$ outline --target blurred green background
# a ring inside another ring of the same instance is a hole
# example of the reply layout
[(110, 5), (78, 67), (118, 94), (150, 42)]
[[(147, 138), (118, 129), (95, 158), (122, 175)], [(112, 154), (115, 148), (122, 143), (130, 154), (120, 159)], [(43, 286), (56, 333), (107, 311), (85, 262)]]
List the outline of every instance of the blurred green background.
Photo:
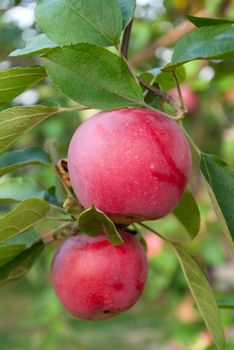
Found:
[[(148, 246), (150, 271), (146, 289), (141, 299), (133, 309), (122, 315), (110, 320), (89, 322), (77, 320), (68, 314), (57, 301), (50, 284), (49, 275), (51, 260), (56, 247), (49, 247), (27, 276), (20, 282), (5, 287), (0, 290), (0, 350), (97, 350), (101, 349), (116, 350), (204, 350), (211, 341), (199, 314), (189, 293), (174, 253), (159, 239), (144, 231)], [(185, 123), (188, 130), (202, 150), (220, 156), (234, 168), (234, 61), (224, 61), (216, 60), (211, 62), (203, 61), (196, 61), (186, 64), (182, 74), (183, 84), (194, 92), (198, 101), (194, 110), (189, 113)], [(202, 11), (203, 15), (229, 18), (234, 19), (234, 1), (221, 0), (207, 1), (199, 0), (138, 0), (130, 47), (130, 60), (139, 73), (164, 65), (169, 62), (175, 40), (176, 29), (183, 21), (187, 13), (196, 15)], [(224, 298), (234, 294), (234, 270), (217, 220), (197, 169), (197, 161), (194, 157), (194, 169), (191, 181), (191, 187), (198, 201), (202, 216), (201, 232), (192, 245), (191, 249), (209, 278), (218, 298)], [(24, 46), (26, 42), (38, 32), (33, 15), (35, 1), (0, 0), (0, 71), (12, 67), (40, 64), (40, 58), (9, 58), (8, 54), (15, 49)], [(56, 149), (58, 159), (65, 158), (69, 141), (77, 126), (86, 118), (95, 113), (95, 111), (78, 113), (61, 114), (48, 120), (35, 128), (16, 144), (15, 148), (39, 145), (50, 151)], [(71, 106), (75, 103), (64, 97), (53, 88), (48, 81), (43, 81), (15, 99), (11, 104), (26, 105), (40, 103), (50, 105)], [(55, 173), (49, 168), (30, 167), (1, 178), (0, 185), (12, 177), (29, 177), (35, 181), (41, 189), (47, 189), (55, 184)], [(180, 237), (186, 233), (173, 216), (169, 216), (151, 224), (153, 228), (165, 234)], [(234, 340), (234, 316), (232, 310), (220, 310), (227, 336), (230, 340)], [(169, 82), (161, 82), (161, 87), (168, 90), (174, 86), (173, 81), (169, 75)], [(146, 49), (154, 43), (155, 48), (148, 57)], [(49, 228), (41, 225), (40, 232), (47, 232)], [(0, 216), (7, 208), (0, 204)]]

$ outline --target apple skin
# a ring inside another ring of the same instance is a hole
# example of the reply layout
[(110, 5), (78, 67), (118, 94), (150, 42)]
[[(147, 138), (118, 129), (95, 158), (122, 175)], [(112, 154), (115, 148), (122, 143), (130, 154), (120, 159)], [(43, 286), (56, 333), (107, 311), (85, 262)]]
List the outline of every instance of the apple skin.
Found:
[[(182, 85), (181, 86), (181, 90), (185, 106), (188, 108), (188, 112), (191, 113), (192, 113), (196, 112), (199, 104), (198, 97), (197, 95), (188, 85), (184, 84)], [(175, 88), (171, 90), (170, 89), (169, 94), (178, 99), (179, 99), (179, 96), (176, 88)]]
[(82, 234), (72, 237), (63, 242), (55, 255), (52, 263), (51, 278), (54, 289), (60, 301), (71, 314), (79, 318), (89, 320), (98, 320), (110, 318), (132, 307), (138, 300), (144, 288), (147, 276), (148, 266), (145, 252), (143, 246), (136, 240), (132, 234), (120, 231), (121, 236), (125, 242), (122, 245), (114, 246), (110, 244), (105, 236), (92, 237)]
[(129, 218), (127, 223), (160, 218), (164, 216), (174, 209), (180, 200), (187, 184), (191, 169), (191, 152), (186, 138), (182, 130), (175, 121), (158, 112), (147, 109), (135, 109), (131, 108), (98, 113), (83, 123), (76, 131), (70, 143), (68, 154), (68, 168), (72, 186), (80, 203), (86, 208), (94, 205), (111, 217), (123, 216)]

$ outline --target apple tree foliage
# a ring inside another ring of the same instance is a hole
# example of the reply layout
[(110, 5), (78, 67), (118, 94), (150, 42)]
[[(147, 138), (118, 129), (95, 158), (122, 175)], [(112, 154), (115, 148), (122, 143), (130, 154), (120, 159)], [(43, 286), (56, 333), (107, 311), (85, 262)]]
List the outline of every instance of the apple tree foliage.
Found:
[[(183, 103), (172, 98), (163, 90), (165, 82), (174, 87), (174, 76), (178, 84), (183, 80), (183, 64), (195, 60), (225, 60), (234, 58), (234, 23), (228, 20), (188, 16), (188, 20), (195, 25), (193, 31), (184, 35), (175, 45), (170, 63), (139, 75), (128, 62), (127, 57), (128, 33), (130, 36), (135, 7), (135, 0), (102, 0), (98, 1), (86, 0), (38, 0), (35, 11), (36, 22), (41, 33), (30, 40), (24, 48), (13, 51), (10, 55), (14, 57), (39, 55), (41, 65), (8, 69), (0, 72), (0, 177), (30, 165), (54, 168), (57, 175), (63, 181), (55, 166), (56, 160), (53, 154), (37, 145), (26, 149), (14, 149), (15, 142), (40, 123), (63, 112), (68, 121), (70, 112), (92, 109), (107, 110), (131, 107), (141, 107), (160, 108), (161, 104), (169, 103), (176, 110), (170, 115), (182, 125), (184, 114)], [(48, 244), (55, 242), (63, 235), (68, 237), (77, 225), (82, 231), (95, 236), (103, 229), (112, 244), (120, 244), (121, 240), (114, 224), (109, 217), (94, 207), (84, 211), (73, 198), (65, 184), (67, 198), (63, 204), (58, 190), (44, 189), (43, 192), (31, 178), (9, 178), (8, 184), (0, 183), (0, 202), (5, 205), (10, 204), (12, 209), (0, 218), (0, 285), (18, 280), (26, 274)], [(187, 283), (203, 319), (218, 349), (224, 349), (225, 338), (218, 307), (234, 308), (232, 300), (217, 304), (215, 295), (206, 276), (190, 253), (189, 244), (197, 237), (200, 227), (200, 215), (197, 203), (189, 187), (173, 214), (184, 226), (187, 231), (189, 239), (175, 242), (163, 236), (177, 256)], [(234, 172), (224, 161), (215, 155), (205, 153), (197, 147), (188, 135), (194, 154), (194, 163), (200, 170), (229, 248), (230, 254), (234, 259)], [(7, 107), (9, 102), (36, 83), (46, 78), (63, 94), (74, 101), (73, 108), (41, 105)], [(39, 224), (52, 218), (57, 226), (45, 235), (40, 234)], [(159, 98), (162, 103), (155, 103)], [(150, 95), (145, 92), (150, 89)]]

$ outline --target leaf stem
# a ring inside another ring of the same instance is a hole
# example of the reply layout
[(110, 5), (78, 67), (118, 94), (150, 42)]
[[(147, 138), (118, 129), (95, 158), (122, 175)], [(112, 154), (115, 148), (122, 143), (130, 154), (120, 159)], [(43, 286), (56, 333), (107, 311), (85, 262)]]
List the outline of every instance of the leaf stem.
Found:
[(189, 142), (199, 157), (200, 159), (201, 157), (201, 153), (202, 153), (198, 146), (195, 143), (190, 136), (186, 130), (183, 126), (183, 124), (181, 120), (180, 123), (183, 128), (183, 130), (185, 134), (189, 141)]
[(176, 84), (176, 86), (179, 97), (181, 108), (181, 109), (185, 114), (187, 111), (187, 109), (184, 103), (183, 97), (179, 82), (176, 74), (176, 70), (173, 71), (173, 76), (175, 80)]
[(122, 56), (124, 56), (127, 60), (128, 58), (128, 52), (129, 44), (131, 33), (132, 26), (133, 22), (133, 18), (129, 23), (125, 29), (123, 36), (121, 47), (121, 52)]
[(155, 95), (160, 97), (163, 101), (167, 103), (177, 112), (177, 116), (174, 118), (172, 119), (176, 119), (178, 120), (183, 118), (184, 114), (185, 111), (181, 108), (181, 104), (180, 101), (179, 101), (172, 96), (164, 92), (149, 84), (141, 78), (139, 77), (137, 77), (139, 83), (148, 90), (154, 93)]
[(156, 231), (147, 225), (146, 225), (143, 223), (138, 223), (138, 225), (139, 225), (150, 231), (158, 236), (162, 239), (171, 244), (172, 244), (172, 242)]

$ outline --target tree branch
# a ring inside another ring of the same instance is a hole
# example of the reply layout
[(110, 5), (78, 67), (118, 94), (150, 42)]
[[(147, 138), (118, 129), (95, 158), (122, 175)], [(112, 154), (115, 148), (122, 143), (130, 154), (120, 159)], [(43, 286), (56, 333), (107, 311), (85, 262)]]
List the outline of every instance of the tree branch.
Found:
[(132, 19), (127, 26), (124, 32), (122, 42), (121, 48), (121, 52), (122, 56), (124, 56), (127, 60), (128, 58), (128, 52), (129, 44), (131, 33), (132, 26), (133, 22), (133, 19)]
[(186, 109), (181, 107), (181, 105), (180, 101), (179, 101), (170, 95), (160, 90), (149, 84), (139, 77), (137, 78), (140, 84), (148, 90), (154, 93), (155, 95), (160, 97), (163, 101), (167, 103), (176, 111), (177, 115), (179, 118), (183, 116), (187, 111)]

